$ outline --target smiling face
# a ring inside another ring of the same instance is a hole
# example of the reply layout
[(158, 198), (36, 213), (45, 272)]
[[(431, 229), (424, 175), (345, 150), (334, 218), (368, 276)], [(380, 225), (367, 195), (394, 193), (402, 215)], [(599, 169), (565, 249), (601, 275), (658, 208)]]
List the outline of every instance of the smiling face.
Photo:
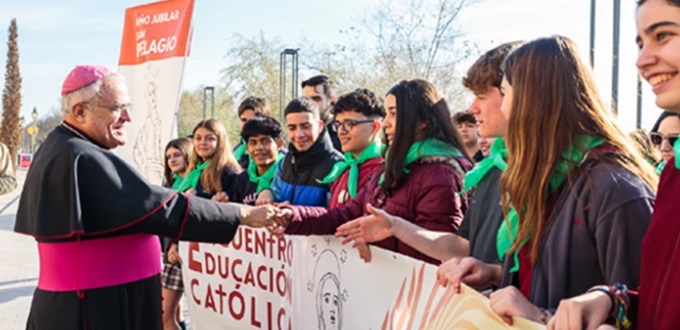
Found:
[(104, 79), (99, 94), (93, 99), (87, 102), (82, 103), (76, 106), (81, 108), (82, 114), (79, 118), (80, 123), (79, 127), (87, 136), (108, 149), (113, 149), (126, 143), (127, 139), (125, 128), (125, 124), (131, 121), (130, 110), (131, 110), (130, 99), (127, 88), (121, 79), (111, 76)]
[(166, 159), (168, 166), (172, 172), (172, 173), (176, 174), (180, 174), (184, 172), (188, 164), (181, 150), (173, 147), (169, 147), (166, 152)]
[(490, 154), (490, 150), (491, 146), (494, 141), (494, 138), (485, 138), (479, 137), (478, 140), (478, 145), (484, 157), (488, 157)]
[(663, 0), (649, 0), (639, 7), (637, 11), (636, 21), (638, 37), (637, 43), (640, 50), (636, 64), (640, 74), (651, 85), (656, 97), (656, 104), (661, 108), (673, 111), (680, 112), (680, 78), (678, 74), (680, 67), (680, 7), (674, 6)]
[[(342, 152), (349, 152), (357, 156), (369, 145), (374, 142), (378, 133), (380, 128), (380, 124), (378, 120), (372, 120), (361, 113), (353, 111), (343, 111), (335, 115), (335, 121), (339, 124), (344, 124), (342, 125), (336, 125), (338, 134), (342, 147)], [(351, 126), (353, 121), (356, 125)]]
[(203, 162), (213, 157), (214, 153), (215, 154), (218, 142), (218, 136), (214, 133), (206, 128), (202, 127), (198, 127), (194, 132), (193, 137), (193, 143), (196, 154), (200, 157)]
[(382, 122), (382, 126), (384, 130), (385, 135), (390, 144), (393, 140), (396, 129), (397, 111), (396, 97), (392, 94), (388, 94), (385, 99), (384, 106), (386, 115)]
[(323, 129), (324, 123), (309, 112), (297, 112), (293, 113), (286, 114), (286, 129), (291, 142), (298, 152), (303, 152), (309, 150), (319, 136)]
[(507, 119), (501, 110), (501, 105), (503, 101), (503, 96), (498, 88), (490, 85), (484, 92), (476, 93), (474, 100), (469, 109), (469, 110), (476, 118), (478, 127), (477, 128), (479, 137), (484, 137), (488, 138), (501, 137), (506, 134), (508, 124)]
[(247, 150), (255, 164), (260, 168), (268, 168), (278, 160), (278, 149), (282, 142), (281, 140), (275, 141), (271, 136), (263, 134), (253, 135), (247, 138), (246, 145)]

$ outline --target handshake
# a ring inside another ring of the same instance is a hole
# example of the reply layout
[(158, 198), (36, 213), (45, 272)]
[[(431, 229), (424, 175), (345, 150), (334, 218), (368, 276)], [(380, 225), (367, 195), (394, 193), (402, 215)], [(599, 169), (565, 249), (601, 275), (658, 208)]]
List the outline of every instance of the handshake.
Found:
[(284, 234), (285, 228), (291, 221), (293, 214), (292, 210), (282, 207), (285, 205), (267, 204), (269, 205), (254, 206), (243, 206), (241, 213), (241, 224), (256, 228), (265, 227), (271, 234), (279, 236)]

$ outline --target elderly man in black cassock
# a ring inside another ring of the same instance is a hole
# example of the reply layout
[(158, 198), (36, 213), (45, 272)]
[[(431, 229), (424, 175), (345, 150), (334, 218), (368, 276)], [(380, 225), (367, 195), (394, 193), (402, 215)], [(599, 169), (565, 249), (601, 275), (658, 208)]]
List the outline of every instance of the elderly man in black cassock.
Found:
[(36, 238), (40, 260), (40, 273), (26, 329), (162, 329), (161, 312), (161, 259), (158, 235), (185, 240), (221, 243), (230, 242), (239, 224), (257, 227), (268, 226), (274, 211), (270, 206), (254, 208), (228, 203), (222, 204), (186, 195), (148, 183), (136, 170), (109, 150), (126, 143), (125, 124), (131, 121), (132, 110), (127, 89), (122, 78), (103, 67), (86, 65), (77, 67), (70, 72), (62, 86), (63, 122), (49, 134), (36, 154), (26, 179), (18, 210), (15, 231)]

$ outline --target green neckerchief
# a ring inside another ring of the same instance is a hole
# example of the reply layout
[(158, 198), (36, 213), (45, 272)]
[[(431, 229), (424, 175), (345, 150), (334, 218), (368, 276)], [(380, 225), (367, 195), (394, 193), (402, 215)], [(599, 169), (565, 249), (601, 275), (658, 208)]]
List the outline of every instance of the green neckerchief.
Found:
[(327, 176), (321, 180), (316, 180), (322, 184), (328, 184), (334, 181), (349, 168), (348, 191), (351, 198), (355, 197), (357, 193), (357, 188), (359, 176), (359, 165), (367, 161), (381, 156), (384, 146), (378, 142), (374, 142), (366, 147), (356, 159), (353, 154), (349, 152), (344, 153), (345, 160), (343, 161), (336, 162)]
[(179, 191), (178, 189), (181, 185), (181, 183), (185, 179), (177, 174), (174, 174), (174, 179), (171, 189)]
[(276, 169), (280, 161), (284, 158), (284, 154), (279, 152), (277, 160), (274, 164), (272, 164), (268, 170), (260, 176), (257, 173), (257, 167), (251, 156), (249, 154), (249, 164), (247, 169), (247, 173), (250, 181), (257, 184), (256, 193), (258, 193), (265, 189), (269, 189), (273, 179), (276, 172)]
[(490, 149), (490, 155), (475, 165), (475, 167), (465, 175), (464, 182), (464, 191), (467, 191), (477, 186), (490, 170), (495, 167), (503, 171), (508, 167), (506, 161), (508, 152), (503, 139), (501, 138), (496, 138)]
[[(201, 175), (203, 171), (207, 166), (209, 164), (210, 160), (197, 164), (196, 168), (192, 170), (188, 173), (177, 187), (176, 190), (182, 192), (196, 187), (199, 181)], [(173, 187), (174, 190), (174, 184)]]
[[(568, 172), (580, 164), (588, 151), (605, 143), (604, 140), (588, 135), (577, 136), (576, 145), (568, 147), (563, 154), (552, 175), (549, 184), (549, 194), (555, 193), (559, 187), (563, 184), (567, 177)], [(501, 261), (511, 246), (517, 236), (519, 223), (519, 215), (514, 207), (510, 209), (505, 221), (502, 222), (497, 233), (497, 252)], [(514, 252), (514, 265), (510, 272), (516, 272), (519, 268), (518, 252)], [(524, 245), (526, 241), (521, 244)]]
[(661, 175), (662, 172), (666, 165), (666, 161), (664, 160), (662, 160), (657, 167), (656, 170), (657, 175)]
[[(431, 138), (422, 141), (418, 141), (412, 144), (404, 160), (404, 173), (410, 173), (406, 167), (421, 158), (434, 156), (457, 157), (463, 157), (462, 153), (454, 147), (442, 141)], [(384, 182), (384, 172), (379, 179), (379, 183)], [(389, 149), (385, 157), (387, 161), (389, 157)]]
[(246, 151), (246, 143), (242, 138), (241, 142), (236, 149), (235, 149), (233, 153), (235, 158), (238, 162), (238, 159), (239, 161)]
[(675, 161), (675, 165), (676, 169), (680, 169), (680, 139), (676, 140), (673, 146)]

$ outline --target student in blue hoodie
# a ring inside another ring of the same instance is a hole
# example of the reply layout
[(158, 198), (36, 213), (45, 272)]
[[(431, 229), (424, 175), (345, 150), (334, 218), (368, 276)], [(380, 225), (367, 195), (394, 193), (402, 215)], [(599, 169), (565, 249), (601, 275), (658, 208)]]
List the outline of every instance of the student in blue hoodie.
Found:
[(320, 183), (329, 173), (335, 163), (344, 159), (341, 153), (334, 149), (324, 122), (320, 119), (318, 105), (312, 99), (301, 97), (291, 101), (286, 107), (284, 111), (286, 130), (290, 139), (289, 151), (278, 166), (270, 188), (262, 191), (258, 197), (257, 205), (269, 202), (289, 202), (294, 205), (317, 206), (327, 206), (330, 198), (330, 189), (329, 184)]

